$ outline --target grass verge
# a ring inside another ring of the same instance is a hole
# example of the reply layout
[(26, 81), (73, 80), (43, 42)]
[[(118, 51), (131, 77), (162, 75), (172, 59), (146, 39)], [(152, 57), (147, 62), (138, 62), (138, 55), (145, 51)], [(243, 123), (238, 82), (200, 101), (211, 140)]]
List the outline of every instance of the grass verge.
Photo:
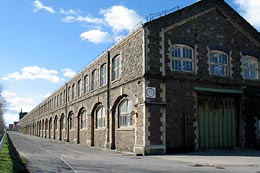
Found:
[(24, 159), (22, 160), (19, 155), (14, 146), (8, 134), (6, 134), (4, 138), (2, 149), (1, 151), (0, 149), (0, 171), (4, 173), (29, 173), (25, 165), (25, 161)]

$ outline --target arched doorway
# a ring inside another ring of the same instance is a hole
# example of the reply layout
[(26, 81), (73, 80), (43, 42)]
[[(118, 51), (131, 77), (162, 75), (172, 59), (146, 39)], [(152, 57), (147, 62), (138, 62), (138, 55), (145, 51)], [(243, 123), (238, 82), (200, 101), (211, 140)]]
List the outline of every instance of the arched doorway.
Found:
[[(132, 115), (133, 107), (133, 103), (131, 99), (126, 96), (120, 96), (115, 102), (112, 108), (111, 131), (111, 139), (110, 137), (111, 143), (111, 149), (116, 149), (114, 148), (126, 150), (133, 151), (135, 141), (134, 120), (134, 116)], [(122, 136), (128, 136), (128, 139), (125, 141), (120, 140), (125, 137)], [(125, 146), (129, 146), (126, 149)], [(117, 128), (118, 129), (120, 130), (118, 132)]]
[(60, 120), (60, 126), (59, 131), (60, 135), (59, 136), (59, 140), (62, 141), (63, 140), (63, 136), (62, 133), (63, 135), (63, 130), (65, 127), (65, 118), (64, 114), (62, 114)]
[(67, 128), (67, 142), (72, 141), (70, 140), (72, 137), (72, 132), (74, 129), (74, 114), (71, 110), (71, 112), (69, 112), (69, 115), (67, 121), (67, 125), (68, 123)]
[(47, 138), (47, 134), (48, 126), (48, 119), (46, 119), (45, 122), (45, 136), (43, 137)]
[(54, 139), (56, 139), (56, 135), (58, 124), (58, 119), (57, 114), (54, 119), (54, 126), (53, 133), (54, 131), (53, 138)]
[(51, 138), (51, 134), (52, 126), (52, 116), (49, 121), (49, 138)]
[(84, 123), (86, 118), (86, 112), (84, 108), (81, 108), (78, 114), (77, 119), (77, 142), (79, 145), (80, 141), (80, 129), (83, 129), (85, 125)]

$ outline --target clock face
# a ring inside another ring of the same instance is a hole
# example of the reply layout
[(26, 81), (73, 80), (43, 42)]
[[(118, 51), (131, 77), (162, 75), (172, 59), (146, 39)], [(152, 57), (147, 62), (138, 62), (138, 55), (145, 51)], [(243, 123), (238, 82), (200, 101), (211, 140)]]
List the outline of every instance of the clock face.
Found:
[(154, 87), (147, 87), (146, 90), (146, 97), (149, 98), (155, 98), (156, 94), (156, 92)]

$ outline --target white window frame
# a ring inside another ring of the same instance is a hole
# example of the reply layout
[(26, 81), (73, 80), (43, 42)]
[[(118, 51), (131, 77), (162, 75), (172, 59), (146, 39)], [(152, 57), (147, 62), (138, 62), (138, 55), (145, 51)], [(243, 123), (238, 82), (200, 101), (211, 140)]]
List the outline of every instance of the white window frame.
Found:
[(84, 78), (84, 94), (88, 94), (89, 92), (89, 75), (86, 75)]
[(106, 86), (107, 84), (107, 64), (103, 64), (100, 69), (100, 86)]
[(105, 128), (105, 111), (103, 106), (99, 106), (96, 111), (96, 128), (98, 129)]
[[(242, 75), (243, 79), (258, 80), (259, 78), (259, 59), (256, 57), (247, 55), (243, 55), (241, 59)], [(252, 74), (255, 73), (255, 75)], [(249, 62), (244, 62), (247, 61)], [(248, 71), (248, 75), (247, 73)]]
[(119, 119), (119, 128), (124, 128), (133, 127), (133, 115), (131, 113), (133, 109), (133, 105), (132, 101), (128, 99), (124, 99), (119, 105), (118, 109), (119, 117), (118, 115)]
[(230, 76), (230, 62), (228, 54), (223, 51), (215, 50), (210, 50), (208, 59), (209, 69), (209, 74), (215, 76), (219, 76), (226, 77)]
[[(195, 69), (195, 64), (194, 51), (192, 47), (185, 45), (179, 44), (175, 44), (171, 46), (170, 52), (171, 56), (170, 61), (171, 59), (171, 69), (172, 71), (181, 72), (194, 73)], [(190, 64), (191, 66), (191, 70), (189, 70), (190, 68)], [(189, 67), (188, 69), (184, 69), (187, 67)]]
[(119, 55), (115, 56), (112, 60), (112, 81), (114, 81), (120, 79), (121, 75), (121, 57), (122, 56)]
[(98, 72), (96, 68), (92, 73), (91, 90), (92, 88), (92, 90), (96, 90), (98, 87)]

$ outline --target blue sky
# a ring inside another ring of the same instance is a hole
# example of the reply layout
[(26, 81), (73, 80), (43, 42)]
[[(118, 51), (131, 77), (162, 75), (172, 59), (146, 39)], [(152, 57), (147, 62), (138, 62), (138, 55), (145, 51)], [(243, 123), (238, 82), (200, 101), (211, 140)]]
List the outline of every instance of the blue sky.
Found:
[[(134, 26), (138, 23), (143, 20), (151, 13), (156, 13), (179, 6), (184, 7), (196, 2), (198, 0), (97, 0), (93, 1), (87, 0), (79, 0), (75, 1), (69, 0), (22, 0), (2, 0), (0, 7), (0, 77), (0, 83), (3, 88), (2, 94), (6, 100), (6, 110), (4, 116), (6, 125), (18, 120), (18, 114), (21, 108), (28, 112), (61, 86), (74, 75), (88, 64)], [(260, 15), (260, 0), (226, 0), (236, 11), (250, 22), (260, 32), (260, 20), (256, 18)]]

